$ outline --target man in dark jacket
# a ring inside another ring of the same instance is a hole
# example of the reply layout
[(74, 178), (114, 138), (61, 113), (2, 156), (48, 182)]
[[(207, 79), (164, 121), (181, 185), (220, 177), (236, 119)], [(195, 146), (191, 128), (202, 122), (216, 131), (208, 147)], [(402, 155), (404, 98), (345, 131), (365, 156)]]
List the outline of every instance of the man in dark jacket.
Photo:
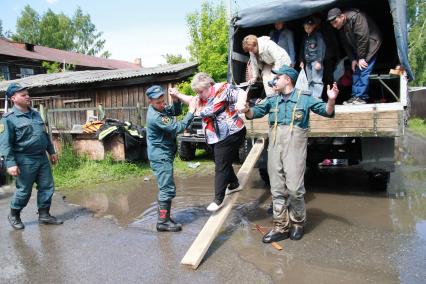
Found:
[(369, 75), (372, 71), (376, 60), (377, 52), (381, 46), (382, 38), (381, 33), (377, 26), (370, 17), (358, 10), (354, 9), (343, 12), (338, 8), (333, 8), (328, 12), (327, 19), (333, 27), (339, 31), (343, 46), (348, 56), (352, 61), (353, 78), (352, 93), (352, 97), (343, 104), (365, 104), (368, 99), (368, 91)]

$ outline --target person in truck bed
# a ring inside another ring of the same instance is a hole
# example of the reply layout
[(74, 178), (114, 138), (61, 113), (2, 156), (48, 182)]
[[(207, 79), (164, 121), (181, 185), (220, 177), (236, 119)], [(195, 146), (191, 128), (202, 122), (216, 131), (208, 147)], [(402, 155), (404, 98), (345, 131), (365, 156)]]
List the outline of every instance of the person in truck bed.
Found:
[(252, 71), (251, 73), (252, 77), (249, 79), (249, 83), (255, 83), (257, 79), (260, 69), (262, 77), (266, 97), (267, 96), (274, 96), (274, 90), (266, 83), (273, 78), (272, 69), (276, 69), (284, 65), (290, 66), (292, 63), (289, 56), (285, 50), (279, 46), (267, 36), (257, 37), (254, 35), (248, 35), (243, 40), (242, 47), (245, 52), (249, 52)]
[(342, 12), (339, 8), (332, 8), (327, 15), (327, 20), (335, 29), (339, 30), (342, 44), (347, 55), (352, 61), (352, 68), (353, 72), (352, 81), (352, 97), (342, 104), (366, 104), (369, 98), (368, 92), (369, 76), (372, 71), (376, 61), (377, 54), (382, 42), (382, 36), (380, 30), (371, 18), (364, 13), (357, 9), (353, 9)]

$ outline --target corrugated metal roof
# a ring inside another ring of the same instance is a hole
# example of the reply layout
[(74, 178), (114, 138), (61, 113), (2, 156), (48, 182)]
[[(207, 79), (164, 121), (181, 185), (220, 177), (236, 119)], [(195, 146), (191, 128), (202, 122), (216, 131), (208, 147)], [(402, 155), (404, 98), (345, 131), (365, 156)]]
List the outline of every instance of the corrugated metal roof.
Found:
[(20, 79), (0, 82), (0, 92), (5, 92), (8, 86), (11, 82), (15, 82), (31, 88), (67, 85), (74, 85), (106, 81), (110, 81), (147, 76), (151, 75), (170, 74), (185, 70), (185, 69), (194, 68), (198, 65), (194, 63), (183, 63), (181, 64), (169, 65), (147, 68), (141, 68), (137, 70), (132, 69), (110, 70), (94, 70), (45, 74), (35, 75)]
[(24, 58), (44, 61), (57, 62), (89, 67), (108, 69), (138, 69), (141, 67), (131, 62), (103, 58), (67, 51), (47, 47), (34, 45), (34, 51), (29, 51), (25, 49), (25, 44), (11, 41), (4, 38), (0, 38), (0, 54), (5, 55)]

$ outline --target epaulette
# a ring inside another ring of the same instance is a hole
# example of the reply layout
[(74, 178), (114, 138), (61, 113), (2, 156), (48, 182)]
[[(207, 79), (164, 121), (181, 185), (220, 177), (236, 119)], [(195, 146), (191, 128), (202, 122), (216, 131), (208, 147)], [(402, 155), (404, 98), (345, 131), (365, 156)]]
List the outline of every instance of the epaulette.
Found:
[(6, 118), (7, 117), (14, 113), (13, 111), (9, 111), (9, 112), (3, 114), (2, 117)]

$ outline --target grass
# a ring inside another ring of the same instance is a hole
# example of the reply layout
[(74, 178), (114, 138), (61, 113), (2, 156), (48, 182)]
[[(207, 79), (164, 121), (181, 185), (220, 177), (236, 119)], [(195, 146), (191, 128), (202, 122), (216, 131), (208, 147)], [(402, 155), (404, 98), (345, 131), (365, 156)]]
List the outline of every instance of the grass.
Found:
[[(59, 163), (53, 167), (53, 173), (56, 187), (62, 189), (60, 190), (81, 188), (91, 184), (107, 183), (113, 181), (118, 181), (130, 178), (139, 177), (152, 176), (152, 172), (148, 162), (133, 163), (121, 161), (113, 161), (111, 154), (101, 161), (95, 161), (89, 160), (87, 156), (83, 156), (75, 155), (70, 146), (64, 146), (59, 158)], [(190, 175), (198, 173), (201, 171), (208, 171), (214, 167), (211, 158), (202, 150), (197, 150), (196, 154), (196, 158), (193, 162), (200, 162), (200, 167), (193, 169), (188, 167), (188, 162), (180, 160), (177, 156), (174, 163), (175, 175)]]
[(426, 122), (424, 119), (418, 118), (410, 118), (408, 122), (408, 128), (413, 132), (421, 136), (426, 138)]

